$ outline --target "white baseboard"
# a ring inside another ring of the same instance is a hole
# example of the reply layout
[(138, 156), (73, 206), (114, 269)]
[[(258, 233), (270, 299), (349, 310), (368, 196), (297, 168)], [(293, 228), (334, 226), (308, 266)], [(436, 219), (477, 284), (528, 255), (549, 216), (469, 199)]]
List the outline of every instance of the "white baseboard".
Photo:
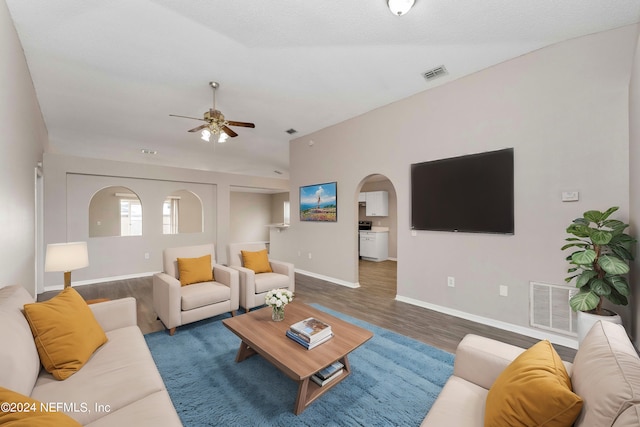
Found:
[[(127, 275), (116, 276), (92, 279), (81, 281), (73, 281), (72, 286), (74, 287), (107, 282), (131, 279), (143, 277), (148, 277), (153, 275), (158, 272), (144, 272), (142, 273), (138, 273)], [(45, 286), (44, 292), (58, 290), (62, 290), (64, 287), (64, 283), (55, 285)]]
[(539, 339), (546, 339), (553, 343), (574, 349), (578, 349), (578, 342), (576, 338), (567, 337), (555, 334), (545, 331), (521, 326), (480, 316), (453, 309), (398, 295), (396, 295), (396, 300), (453, 316), (494, 327), (504, 330)]
[(295, 269), (295, 272), (298, 273), (315, 278), (351, 288), (359, 288), (361, 285), (357, 282), (350, 282), (319, 274), (310, 272), (305, 270)]

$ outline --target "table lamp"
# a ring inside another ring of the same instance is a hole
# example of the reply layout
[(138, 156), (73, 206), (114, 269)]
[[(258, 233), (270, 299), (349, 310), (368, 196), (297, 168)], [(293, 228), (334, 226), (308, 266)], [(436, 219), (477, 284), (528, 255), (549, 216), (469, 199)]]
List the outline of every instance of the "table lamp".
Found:
[(71, 286), (71, 271), (89, 266), (88, 257), (87, 242), (70, 242), (64, 243), (47, 244), (45, 263), (45, 272), (56, 272), (60, 271), (64, 272), (64, 288)]

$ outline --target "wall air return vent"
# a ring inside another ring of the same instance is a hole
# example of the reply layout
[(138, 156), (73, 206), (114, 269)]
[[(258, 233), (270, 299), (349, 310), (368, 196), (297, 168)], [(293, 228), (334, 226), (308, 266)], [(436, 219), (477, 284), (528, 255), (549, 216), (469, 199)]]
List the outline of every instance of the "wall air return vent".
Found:
[(422, 73), (422, 77), (423, 76), (425, 80), (430, 81), (437, 78), (448, 74), (448, 72), (445, 67), (444, 65), (437, 67), (426, 71)]
[(535, 328), (542, 329), (550, 331), (573, 336), (577, 336), (577, 332), (576, 327), (577, 317), (576, 313), (572, 311), (569, 305), (569, 299), (579, 290), (574, 287), (555, 285), (537, 282), (530, 282), (530, 325)]

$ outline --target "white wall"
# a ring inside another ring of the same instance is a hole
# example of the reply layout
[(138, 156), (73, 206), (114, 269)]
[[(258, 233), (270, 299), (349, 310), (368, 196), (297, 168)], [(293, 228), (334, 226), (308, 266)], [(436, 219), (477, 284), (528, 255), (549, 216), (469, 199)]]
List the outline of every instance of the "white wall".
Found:
[[(319, 182), (338, 181), (338, 223), (301, 223), (294, 214), (291, 227), (271, 242), (273, 257), (294, 262), (296, 268), (350, 283), (357, 283), (356, 234), (358, 184), (374, 172), (388, 177), (396, 189), (398, 208), (398, 296), (403, 298), (524, 327), (528, 327), (529, 281), (563, 284), (567, 266), (560, 248), (564, 242), (566, 226), (584, 211), (619, 205), (621, 219), (629, 219), (629, 78), (637, 37), (637, 26), (628, 26), (551, 46), (419, 94), (290, 142), (290, 188)], [(410, 231), (410, 163), (511, 147), (515, 149), (515, 236), (420, 231), (412, 238)], [(580, 202), (562, 203), (559, 196), (563, 190), (580, 190)], [(499, 285), (509, 286), (509, 297), (498, 296)], [(456, 288), (447, 287), (447, 276), (455, 276)], [(298, 197), (292, 197), (292, 212), (298, 209)], [(312, 259), (297, 254), (313, 253)]]
[[(162, 270), (162, 250), (167, 247), (197, 244), (214, 241), (216, 248), (216, 258), (219, 263), (226, 263), (230, 233), (230, 186), (237, 186), (288, 191), (288, 180), (231, 174), (75, 157), (49, 153), (44, 154), (45, 200), (45, 244), (88, 239), (90, 266), (72, 273), (72, 281), (92, 282), (121, 277), (134, 276)], [(91, 195), (102, 186), (121, 185), (128, 187), (139, 195), (143, 204), (143, 214), (145, 218), (143, 236), (138, 237), (88, 238), (88, 205)], [(159, 213), (165, 196), (178, 189), (186, 189), (194, 192), (203, 200), (205, 232), (170, 235), (162, 235), (161, 217), (152, 215), (149, 206), (159, 205)], [(62, 285), (62, 273), (45, 273), (45, 284), (49, 287)], [(148, 252), (151, 257), (147, 260), (143, 255)]]
[[(636, 50), (631, 78), (629, 102), (630, 137), (629, 164), (630, 174), (629, 178), (630, 184), (630, 218), (631, 234), (640, 239), (640, 43), (636, 45)], [(640, 340), (640, 251), (636, 245), (635, 260), (631, 266), (630, 284), (632, 294), (630, 300), (632, 314), (631, 319), (632, 327), (628, 332), (635, 332), (632, 336), (637, 348)]]
[(290, 199), (290, 192), (271, 194), (271, 223), (284, 223), (285, 219), (284, 214), (284, 202), (288, 202)]
[(37, 100), (35, 91), (22, 49), (4, 0), (0, 4), (0, 95), (0, 169), (0, 197), (3, 201), (3, 206), (0, 210), (0, 228), (2, 232), (2, 243), (0, 247), (0, 287), (8, 285), (20, 284), (35, 295), (35, 177), (34, 168), (42, 158), (42, 154), (47, 144), (47, 133)]
[(271, 211), (272, 196), (270, 194), (246, 192), (236, 192), (232, 191), (230, 195), (231, 207), (230, 222), (230, 233), (229, 240), (231, 243), (244, 242), (269, 242), (269, 228), (266, 226), (272, 222)]

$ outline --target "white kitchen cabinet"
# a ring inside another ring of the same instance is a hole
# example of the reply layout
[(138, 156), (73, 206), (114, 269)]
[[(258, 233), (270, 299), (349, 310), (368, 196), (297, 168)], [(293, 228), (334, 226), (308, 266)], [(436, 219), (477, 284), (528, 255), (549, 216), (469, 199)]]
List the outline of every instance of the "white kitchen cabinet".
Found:
[(387, 260), (388, 256), (388, 232), (362, 231), (359, 232), (360, 246), (360, 255), (363, 259), (377, 262)]
[(388, 191), (374, 191), (372, 192), (366, 192), (366, 216), (388, 216)]
[(358, 202), (361, 203), (365, 203), (366, 201), (366, 192), (360, 192), (358, 198)]

